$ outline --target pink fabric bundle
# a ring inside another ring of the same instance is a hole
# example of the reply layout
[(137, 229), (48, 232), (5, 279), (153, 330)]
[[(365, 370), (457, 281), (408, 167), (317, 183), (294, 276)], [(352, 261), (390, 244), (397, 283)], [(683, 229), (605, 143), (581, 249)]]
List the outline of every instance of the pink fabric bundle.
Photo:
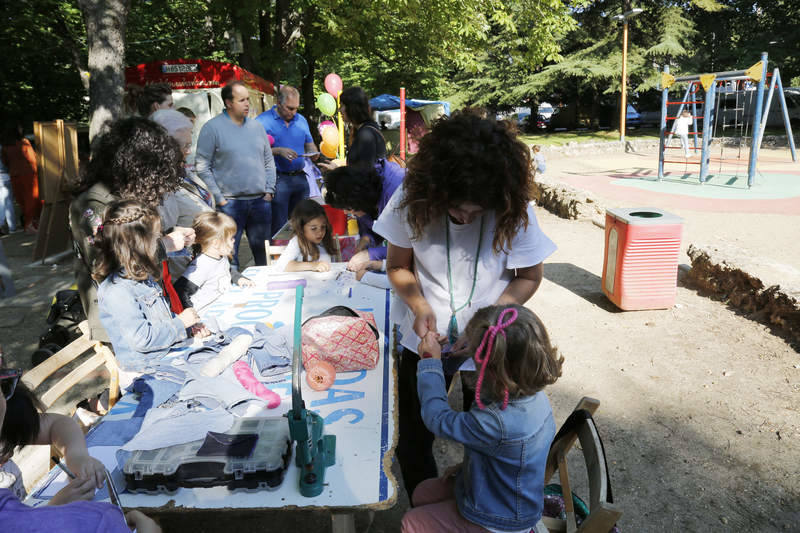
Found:
[(269, 389), (257, 380), (250, 366), (245, 361), (236, 361), (232, 366), (235, 375), (244, 388), (255, 395), (267, 401), (267, 407), (273, 409), (279, 406), (281, 402), (280, 396)]

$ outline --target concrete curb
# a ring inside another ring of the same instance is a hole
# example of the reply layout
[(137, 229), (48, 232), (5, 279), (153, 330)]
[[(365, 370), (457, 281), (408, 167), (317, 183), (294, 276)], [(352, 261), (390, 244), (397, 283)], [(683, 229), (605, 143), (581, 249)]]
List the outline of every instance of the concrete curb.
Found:
[(713, 245), (698, 245), (690, 244), (687, 252), (692, 261), (692, 266), (687, 275), (687, 281), (702, 290), (712, 294), (734, 307), (748, 314), (751, 319), (774, 326), (782, 330), (795, 342), (800, 342), (800, 271), (791, 266), (768, 261), (736, 246), (724, 243)]
[[(540, 145), (543, 154), (555, 157), (580, 155), (585, 154), (612, 153), (634, 152), (654, 150), (658, 151), (659, 139), (626, 140), (624, 145), (618, 141), (584, 142), (571, 141), (562, 146)], [(769, 147), (775, 147), (788, 146), (788, 139), (786, 135), (776, 135), (772, 136), (763, 136), (762, 146)], [(737, 147), (742, 139), (738, 137), (726, 137), (711, 140), (711, 147), (717, 146), (721, 143), (729, 147)], [(676, 137), (673, 141), (673, 145), (678, 142)], [(749, 140), (745, 143), (749, 149)]]

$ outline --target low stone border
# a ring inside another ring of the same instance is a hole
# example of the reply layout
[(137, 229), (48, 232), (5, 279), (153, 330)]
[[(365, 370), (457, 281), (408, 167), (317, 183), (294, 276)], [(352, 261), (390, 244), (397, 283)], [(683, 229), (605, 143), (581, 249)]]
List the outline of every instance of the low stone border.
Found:
[(592, 194), (587, 191), (570, 186), (543, 175), (534, 177), (534, 198), (537, 204), (560, 217), (573, 220), (586, 218), (593, 219), (602, 219), (605, 215), (605, 209)]
[(687, 274), (686, 278), (689, 283), (720, 298), (732, 306), (749, 314), (752, 319), (772, 325), (784, 331), (795, 343), (800, 343), (800, 271), (789, 265), (773, 263), (736, 246), (725, 243), (713, 245), (698, 245), (690, 244), (687, 252), (692, 262), (692, 267)]

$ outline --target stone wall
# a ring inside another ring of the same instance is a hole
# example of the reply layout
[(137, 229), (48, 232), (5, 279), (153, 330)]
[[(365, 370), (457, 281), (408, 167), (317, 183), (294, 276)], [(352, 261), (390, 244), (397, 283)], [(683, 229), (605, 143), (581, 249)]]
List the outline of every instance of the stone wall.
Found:
[(747, 314), (753, 319), (773, 326), (783, 331), (795, 343), (800, 342), (800, 271), (791, 266), (773, 262), (753, 254), (744, 249), (725, 243), (712, 245), (698, 245), (690, 244), (687, 252), (692, 261), (692, 267), (686, 275), (687, 283), (720, 299)]

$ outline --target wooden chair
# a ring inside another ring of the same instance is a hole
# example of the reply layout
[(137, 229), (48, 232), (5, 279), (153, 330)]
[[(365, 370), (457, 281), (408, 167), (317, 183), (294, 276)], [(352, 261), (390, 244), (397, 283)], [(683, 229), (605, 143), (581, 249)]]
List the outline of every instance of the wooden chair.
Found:
[[(110, 375), (109, 380), (109, 409), (116, 403), (119, 397), (119, 368), (113, 352), (99, 341), (91, 340), (87, 321), (83, 321), (78, 326), (82, 334), (81, 336), (37, 366), (22, 375), (21, 381), (33, 391), (42, 384), (45, 380), (66, 365), (78, 359), (88, 352), (94, 352), (65, 376), (60, 379), (45, 392), (39, 396), (46, 409), (50, 408), (56, 401), (73, 387), (101, 367), (106, 367)], [(59, 455), (55, 448), (51, 448), (51, 457)]]
[[(557, 469), (566, 510), (566, 521), (543, 516), (542, 521), (551, 533), (557, 532), (608, 533), (621, 516), (623, 512), (611, 502), (608, 473), (603, 448), (595, 425), (591, 417), (584, 418), (577, 414), (579, 421), (573, 424), (568, 420), (559, 432), (550, 447), (545, 472), (545, 485), (552, 477)], [(566, 456), (577, 439), (580, 443), (589, 480), (589, 516), (577, 527)], [(591, 415), (598, 409), (600, 401), (585, 396), (578, 404), (573, 413), (583, 410)], [(571, 429), (565, 429), (569, 423)]]
[(48, 378), (63, 367), (91, 350), (93, 354), (56, 383), (40, 396), (40, 400), (48, 409), (62, 396), (79, 382), (101, 367), (105, 366), (110, 374), (109, 385), (109, 409), (119, 399), (119, 369), (113, 352), (99, 341), (91, 340), (87, 321), (82, 321), (78, 327), (82, 333), (81, 336), (37, 366), (25, 373), (22, 377), (22, 382), (32, 390), (36, 389)]
[(275, 246), (277, 245), (271, 245), (269, 240), (266, 240), (265, 243), (266, 256), (267, 266), (271, 265), (274, 261), (273, 256), (276, 258), (280, 257), (280, 256), (287, 247), (284, 245)]
[[(22, 375), (21, 381), (31, 390), (35, 390), (51, 376), (66, 365), (80, 359), (85, 355), (84, 360), (39, 396), (46, 409), (50, 409), (56, 401), (78, 383), (103, 366), (107, 368), (110, 375), (109, 382), (109, 409), (119, 398), (119, 372), (117, 363), (112, 351), (101, 343), (97, 341), (90, 340), (88, 323), (84, 321), (78, 326), (82, 334), (81, 336), (37, 366)], [(30, 490), (54, 465), (50, 458), (61, 454), (52, 446), (46, 451), (39, 446), (27, 446), (15, 453), (13, 459), (22, 472), (26, 489)], [(49, 460), (50, 468), (46, 467)]]

